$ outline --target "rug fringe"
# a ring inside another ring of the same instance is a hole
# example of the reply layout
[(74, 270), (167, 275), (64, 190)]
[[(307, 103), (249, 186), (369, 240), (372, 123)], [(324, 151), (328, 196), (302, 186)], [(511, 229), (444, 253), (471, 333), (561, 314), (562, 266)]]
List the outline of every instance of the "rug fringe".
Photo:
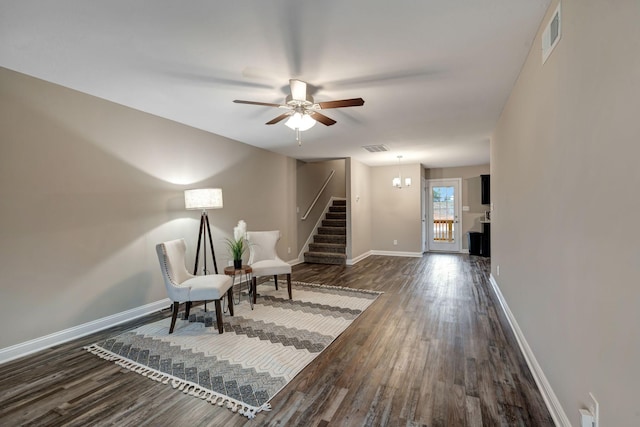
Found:
[[(329, 285), (321, 284), (309, 283), (297, 281), (292, 281), (292, 285), (295, 284), (311, 287), (318, 287), (322, 288), (335, 289), (365, 293), (376, 295), (384, 294), (384, 292), (357, 288), (353, 288), (338, 286)], [(270, 282), (274, 282), (271, 279)]]
[(118, 365), (124, 368), (158, 382), (165, 384), (171, 382), (171, 386), (178, 389), (184, 393), (193, 396), (198, 397), (214, 405), (223, 406), (226, 402), (226, 407), (235, 413), (238, 413), (252, 420), (259, 412), (271, 410), (271, 406), (268, 402), (258, 407), (248, 405), (230, 397), (205, 388), (193, 382), (178, 378), (171, 375), (132, 361), (126, 359), (95, 344), (90, 346), (82, 347), (87, 351), (105, 360), (114, 362)]

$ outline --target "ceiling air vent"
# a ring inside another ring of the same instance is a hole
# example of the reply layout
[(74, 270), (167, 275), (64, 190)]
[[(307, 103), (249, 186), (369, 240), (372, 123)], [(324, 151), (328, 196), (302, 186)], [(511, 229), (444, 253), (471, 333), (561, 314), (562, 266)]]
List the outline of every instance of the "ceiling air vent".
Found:
[(559, 3), (542, 35), (542, 59), (544, 64), (560, 40), (561, 32), (561, 10)]
[(368, 145), (366, 146), (362, 146), (362, 149), (363, 148), (369, 152), (384, 152), (389, 151), (389, 148), (387, 146), (383, 145)]

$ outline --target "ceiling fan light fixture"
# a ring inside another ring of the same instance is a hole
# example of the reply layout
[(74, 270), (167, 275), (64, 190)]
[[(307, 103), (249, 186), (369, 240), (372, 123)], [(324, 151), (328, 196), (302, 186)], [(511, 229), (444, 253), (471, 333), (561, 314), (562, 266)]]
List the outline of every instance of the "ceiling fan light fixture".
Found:
[(302, 114), (296, 111), (285, 123), (285, 125), (293, 130), (298, 129), (301, 131), (305, 131), (308, 130), (316, 124), (316, 120), (306, 113)]
[(273, 125), (286, 119), (285, 125), (296, 132), (296, 140), (300, 146), (302, 141), (300, 132), (308, 130), (318, 122), (326, 126), (332, 126), (337, 122), (319, 111), (319, 110), (361, 106), (365, 104), (363, 98), (356, 98), (321, 102), (315, 103), (313, 96), (307, 92), (307, 83), (297, 79), (290, 79), (289, 84), (291, 93), (286, 96), (284, 104), (278, 104), (254, 101), (238, 100), (234, 100), (235, 103), (255, 105), (282, 108), (288, 110), (264, 124), (269, 125)]

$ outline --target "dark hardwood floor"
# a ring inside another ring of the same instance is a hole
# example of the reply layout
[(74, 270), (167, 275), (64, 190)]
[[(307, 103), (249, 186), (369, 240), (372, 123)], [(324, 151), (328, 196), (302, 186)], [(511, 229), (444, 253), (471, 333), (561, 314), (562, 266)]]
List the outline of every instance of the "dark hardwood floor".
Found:
[(496, 307), (488, 279), (489, 261), (485, 258), (453, 254), (431, 254), (420, 258), (372, 256), (351, 267), (305, 264), (293, 267), (293, 280), (374, 290), (385, 292), (344, 333), (271, 401), (273, 411), (260, 413), (253, 421), (128, 371), (84, 351), (82, 347), (121, 330), (129, 329), (151, 319), (169, 316), (168, 310), (7, 363), (0, 366), (0, 425), (71, 426), (104, 425), (131, 426), (239, 426), (243, 425), (332, 426), (548, 426), (554, 425), (503, 314)]

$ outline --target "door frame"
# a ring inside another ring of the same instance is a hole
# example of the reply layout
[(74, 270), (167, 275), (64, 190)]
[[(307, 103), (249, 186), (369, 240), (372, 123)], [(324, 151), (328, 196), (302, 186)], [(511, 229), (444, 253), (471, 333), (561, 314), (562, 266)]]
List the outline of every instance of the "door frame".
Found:
[[(462, 211), (462, 178), (441, 178), (439, 179), (428, 179), (426, 189), (427, 197), (425, 201), (425, 207), (427, 223), (427, 236), (426, 243), (428, 251), (451, 252), (462, 253), (462, 219), (461, 215)], [(454, 192), (455, 196), (454, 205), (454, 214), (456, 219), (454, 221), (454, 242), (449, 249), (434, 248), (432, 243), (433, 231), (433, 217), (432, 208), (433, 204), (432, 187), (433, 184), (443, 184), (450, 182), (454, 183)]]
[(427, 224), (428, 198), (427, 191), (429, 187), (428, 185), (428, 181), (426, 178), (422, 178), (421, 181), (421, 235), (422, 245), (421, 250), (424, 255), (428, 250), (428, 245), (429, 237), (427, 231)]

